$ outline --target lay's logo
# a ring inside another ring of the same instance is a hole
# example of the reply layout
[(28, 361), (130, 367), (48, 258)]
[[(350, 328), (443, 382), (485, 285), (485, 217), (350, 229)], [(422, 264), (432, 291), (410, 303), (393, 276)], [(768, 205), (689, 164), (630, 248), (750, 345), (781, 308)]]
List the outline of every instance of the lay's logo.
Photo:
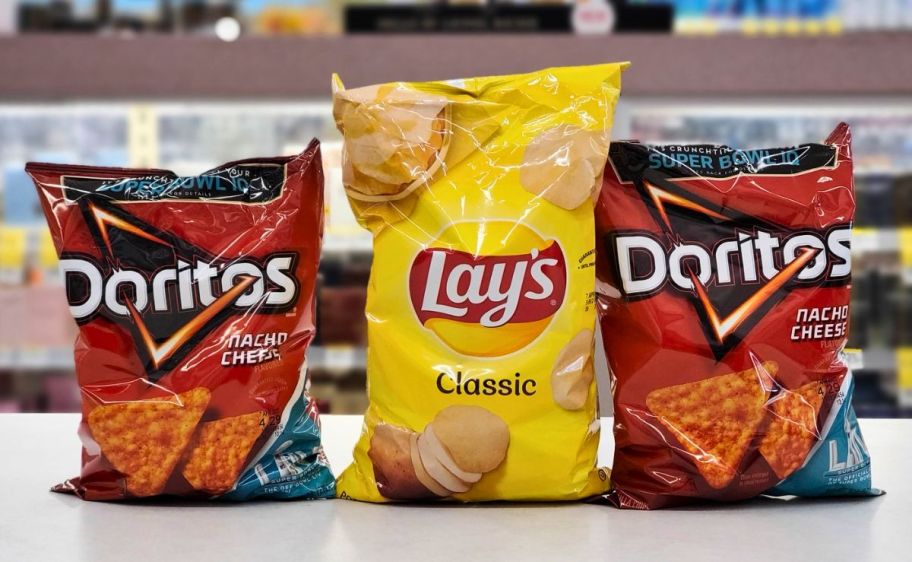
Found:
[(420, 323), (435, 334), (450, 347), (463, 354), (475, 356), (498, 356), (514, 352), (528, 345), (542, 333), (564, 301), (567, 281), (566, 261), (560, 246), (556, 240), (546, 240), (523, 224), (506, 221), (464, 222), (451, 225), (430, 245), (415, 256), (409, 274), (409, 292), (413, 308)]

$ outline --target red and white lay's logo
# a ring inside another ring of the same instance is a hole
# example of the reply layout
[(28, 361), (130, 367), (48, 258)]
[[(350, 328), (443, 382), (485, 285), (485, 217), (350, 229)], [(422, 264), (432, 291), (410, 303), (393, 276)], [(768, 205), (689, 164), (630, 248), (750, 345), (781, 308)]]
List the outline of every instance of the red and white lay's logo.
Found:
[(567, 274), (565, 258), (557, 240), (546, 240), (524, 224), (505, 221), (464, 222), (451, 225), (430, 245), (415, 256), (409, 275), (409, 291), (413, 308), (420, 323), (435, 334), (450, 347), (463, 354), (477, 356), (498, 356), (514, 352), (528, 345), (542, 333), (562, 304), (566, 293)]

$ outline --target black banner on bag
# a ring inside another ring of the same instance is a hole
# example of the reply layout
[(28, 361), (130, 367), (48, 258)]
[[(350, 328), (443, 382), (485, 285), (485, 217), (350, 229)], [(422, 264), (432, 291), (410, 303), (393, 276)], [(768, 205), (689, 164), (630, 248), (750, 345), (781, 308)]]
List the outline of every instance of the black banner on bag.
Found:
[(213, 170), (197, 176), (181, 176), (168, 172), (139, 177), (109, 178), (99, 178), (68, 176), (62, 178), (66, 199), (75, 202), (87, 197), (93, 197), (122, 202), (130, 202), (167, 200), (200, 200), (245, 203), (263, 203), (276, 199), (281, 193), (285, 178), (285, 169), (283, 165), (271, 163), (235, 165)]

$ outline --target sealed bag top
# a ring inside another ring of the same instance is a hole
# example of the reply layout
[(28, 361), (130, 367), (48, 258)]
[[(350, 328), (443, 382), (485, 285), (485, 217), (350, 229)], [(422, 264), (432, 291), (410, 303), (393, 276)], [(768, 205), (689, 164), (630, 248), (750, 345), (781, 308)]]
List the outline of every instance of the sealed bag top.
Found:
[(374, 256), (367, 303), (369, 407), (354, 463), (340, 478), (339, 493), (344, 497), (373, 501), (451, 498), (468, 501), (506, 499), (571, 499), (597, 493), (606, 486), (594, 468), (598, 441), (597, 402), (592, 371), (594, 258), (593, 202), (603, 173), (623, 63), (596, 66), (552, 69), (521, 75), (419, 83), (395, 83), (345, 90), (336, 78), (333, 113), (344, 138), (343, 181), (357, 219), (374, 233)]
[(614, 383), (616, 449), (612, 500), (625, 507), (657, 507), (679, 504), (696, 498), (736, 500), (764, 493), (815, 495), (870, 492), (870, 463), (850, 405), (852, 379), (842, 355), (847, 336), (851, 274), (851, 229), (855, 208), (849, 127), (842, 125), (824, 143), (746, 151), (715, 145), (650, 145), (621, 142), (613, 144), (596, 215), (598, 237), (598, 297), (604, 343)]
[(334, 494), (333, 479), (322, 455), (316, 411), (305, 391), (305, 377), (300, 373), (305, 351), (314, 334), (313, 298), (322, 229), (322, 174), (317, 141), (296, 157), (256, 159), (230, 163), (198, 176), (180, 177), (167, 170), (140, 170), (30, 163), (26, 168), (35, 181), (57, 251), (70, 310), (80, 328), (75, 353), (77, 376), (84, 402), (79, 434), (84, 446), (81, 476), (60, 487), (97, 501), (164, 494), (241, 499), (262, 495), (285, 497), (324, 497)]

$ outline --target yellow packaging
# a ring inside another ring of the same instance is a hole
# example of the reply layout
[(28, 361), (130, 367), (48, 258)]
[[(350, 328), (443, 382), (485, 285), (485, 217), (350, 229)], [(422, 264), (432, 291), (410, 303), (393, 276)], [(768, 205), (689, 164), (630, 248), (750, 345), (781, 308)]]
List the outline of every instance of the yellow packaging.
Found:
[(343, 183), (357, 219), (374, 234), (374, 259), (367, 297), (368, 341), (367, 367), (369, 404), (353, 463), (338, 479), (339, 496), (372, 502), (445, 498), (463, 501), (510, 500), (573, 500), (606, 491), (608, 473), (595, 468), (599, 437), (598, 406), (592, 361), (595, 323), (593, 198), (598, 194), (625, 63), (554, 69), (520, 75), (422, 83), (396, 83), (346, 90), (334, 76), (334, 117), (343, 137)]

